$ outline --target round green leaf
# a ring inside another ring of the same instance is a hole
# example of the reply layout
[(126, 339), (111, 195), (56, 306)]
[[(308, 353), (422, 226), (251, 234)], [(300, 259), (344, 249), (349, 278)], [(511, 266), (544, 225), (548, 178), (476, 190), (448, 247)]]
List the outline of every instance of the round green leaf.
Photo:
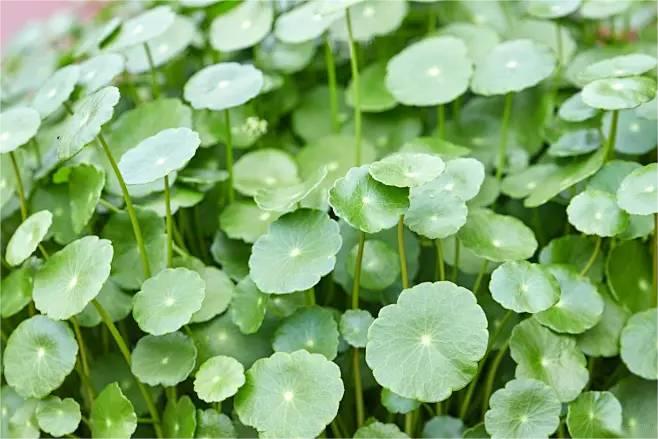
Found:
[(185, 380), (192, 371), (195, 365), (197, 350), (190, 338), (178, 331), (164, 336), (156, 336), (148, 335), (141, 338), (137, 343), (132, 353), (131, 371), (140, 381), (153, 386), (159, 385), (168, 386), (173, 386)]
[(336, 357), (338, 345), (338, 331), (336, 322), (333, 315), (329, 310), (319, 307), (306, 307), (298, 310), (292, 315), (284, 320), (275, 333), (272, 342), (274, 350), (278, 352), (293, 352), (302, 349), (324, 355), (327, 359), (332, 360)]
[(601, 79), (591, 82), (584, 87), (582, 91), (582, 98), (585, 103), (591, 107), (606, 110), (617, 110), (637, 107), (642, 104), (652, 99), (656, 93), (656, 83), (654, 79), (643, 77), (628, 77), (624, 78), (615, 78)]
[[(312, 60), (316, 52), (316, 45), (312, 42), (307, 42), (296, 44), (290, 44), (279, 41), (272, 37), (264, 40), (260, 45), (255, 48), (255, 58), (257, 65), (264, 70), (280, 72), (286, 74), (290, 74), (298, 72), (307, 67)], [(266, 93), (272, 90), (276, 90), (285, 85), (281, 76), (266, 75), (262, 93)], [(288, 97), (289, 101), (285, 101), (284, 105), (292, 107), (296, 104), (297, 96), (293, 94)]]
[(585, 18), (592, 19), (602, 19), (617, 15), (623, 12), (629, 8), (631, 4), (631, 0), (584, 0), (579, 13)]
[(558, 332), (574, 334), (579, 334), (592, 327), (600, 321), (604, 307), (603, 299), (589, 279), (580, 275), (574, 270), (567, 266), (551, 265), (545, 268), (559, 281), (560, 294), (559, 299), (551, 308), (537, 314), (535, 318), (542, 324)]
[[(308, 142), (325, 138), (323, 137), (334, 135), (334, 129), (332, 125), (331, 107), (326, 104), (329, 102), (331, 90), (325, 86), (317, 86), (303, 95), (299, 104), (294, 110), (292, 114), (292, 127), (295, 133)], [(342, 88), (337, 86), (338, 106), (337, 118), (340, 125), (343, 127), (352, 115), (344, 101), (345, 94)], [(354, 161), (354, 154), (355, 142), (353, 138), (350, 144), (344, 146), (341, 148), (352, 147), (352, 154), (348, 156), (350, 160), (349, 165), (353, 167)], [(343, 134), (353, 135), (354, 131), (343, 131)], [(366, 151), (364, 142), (363, 144), (364, 152)]]
[(413, 399), (406, 398), (395, 393), (386, 388), (382, 388), (381, 395), (381, 403), (389, 413), (400, 413), (405, 414), (413, 411), (420, 407), (421, 402)]
[(463, 41), (467, 47), (469, 56), (474, 62), (478, 62), (488, 54), (494, 47), (500, 43), (500, 37), (496, 30), (485, 23), (473, 23), (465, 22), (449, 22), (444, 26), (437, 29), (439, 35), (447, 35), (455, 37)]
[(599, 61), (588, 66), (580, 76), (580, 79), (587, 82), (599, 79), (616, 78), (641, 75), (656, 68), (656, 58), (647, 54), (634, 53), (636, 54), (621, 55)]
[(368, 330), (374, 319), (367, 310), (352, 309), (350, 310), (346, 310), (342, 315), (339, 324), (340, 333), (347, 343), (354, 347), (363, 348), (367, 345), (367, 338)]
[(583, 0), (532, 0), (524, 2), (526, 7), (526, 12), (531, 15), (541, 18), (557, 18), (566, 16), (576, 11), (580, 6)]
[(283, 187), (293, 185), (299, 182), (297, 166), (293, 158), (286, 152), (279, 150), (266, 148), (257, 150), (244, 155), (234, 164), (234, 186), (236, 190), (245, 195), (250, 196), (254, 196), (259, 189), (271, 187)]
[(44, 119), (61, 107), (62, 104), (68, 100), (79, 78), (80, 72), (79, 66), (75, 65), (68, 65), (56, 71), (41, 87), (37, 93), (33, 97), (31, 106), (39, 112), (40, 116)]
[(430, 106), (451, 102), (467, 90), (473, 69), (471, 60), (468, 55), (466, 46), (460, 39), (450, 36), (431, 37), (410, 45), (390, 60), (387, 66), (386, 86), (397, 101), (405, 105)]
[[(617, 129), (617, 133), (614, 146), (615, 150), (625, 154), (640, 155), (649, 152), (655, 148), (658, 138), (658, 132), (654, 129), (657, 121), (641, 117), (638, 113), (639, 108), (633, 109), (621, 110), (618, 115)], [(612, 122), (613, 116), (611, 112), (607, 112), (603, 115), (602, 124), (602, 129), (605, 133), (609, 133)], [(654, 97), (653, 105), (658, 106)]]
[(123, 72), (125, 64), (123, 56), (112, 53), (101, 54), (88, 59), (80, 64), (80, 74), (78, 82), (85, 89), (86, 93), (92, 93), (101, 88), (111, 83), (114, 78)]
[(290, 186), (271, 188), (263, 188), (258, 190), (255, 195), (254, 199), (259, 208), (268, 211), (286, 212), (291, 210), (321, 184), (324, 179), (327, 175), (327, 170), (323, 167), (310, 175), (304, 181)]
[(38, 112), (30, 107), (14, 107), (0, 113), (0, 153), (5, 153), (13, 151), (29, 141), (37, 132), (41, 123), (41, 120)]
[(592, 118), (597, 115), (597, 110), (585, 104), (582, 98), (581, 92), (578, 92), (564, 101), (559, 108), (558, 113), (559, 117), (564, 120), (570, 122), (581, 122)]
[(642, 311), (652, 306), (654, 295), (652, 291), (652, 265), (650, 253), (646, 247), (636, 240), (621, 243), (611, 249), (606, 263), (606, 280), (613, 296), (626, 308), (632, 312)]
[(220, 402), (236, 394), (238, 390), (245, 382), (244, 368), (241, 363), (231, 357), (223, 356), (214, 356), (203, 363), (197, 372), (194, 382), (194, 389), (200, 399), (206, 402)]
[(336, 215), (344, 220), (353, 227), (368, 233), (375, 233), (381, 230), (393, 227), (407, 208), (409, 204), (408, 197), (408, 189), (388, 186), (381, 183), (370, 176), (367, 165), (350, 169), (344, 177), (337, 180), (329, 194), (329, 203), (332, 207)]
[(137, 418), (134, 411), (132, 403), (126, 398), (119, 387), (118, 383), (114, 382), (106, 386), (103, 390), (96, 398), (93, 403), (90, 416), (90, 425), (92, 437), (97, 438), (130, 438), (136, 429), (137, 425)]
[(389, 186), (402, 187), (416, 187), (429, 182), (437, 177), (443, 172), (445, 165), (442, 159), (435, 155), (420, 153), (396, 153), (376, 162), (372, 163), (369, 168), (369, 173), (372, 178), (379, 182)]
[(593, 189), (587, 189), (571, 199), (567, 209), (568, 221), (579, 231), (586, 234), (591, 234), (606, 237), (617, 235), (626, 229), (629, 221), (628, 214), (619, 208), (613, 194)]
[[(407, 12), (407, 1), (393, 2), (381, 2), (377, 0), (358, 0), (353, 6), (349, 7), (352, 27), (352, 35), (354, 40), (362, 42), (366, 42), (370, 41), (376, 37), (386, 35), (396, 30), (401, 24)], [(349, 38), (346, 19), (342, 17), (333, 22), (330, 29), (332, 37), (338, 40), (347, 42)], [(330, 3), (325, 3), (325, 5), (330, 5)], [(332, 6), (325, 6), (329, 8)]]
[(556, 60), (554, 55), (548, 47), (527, 39), (504, 41), (494, 48), (486, 57), (476, 64), (471, 84), (472, 90), (477, 94), (488, 96), (506, 94), (512, 92), (517, 92), (536, 85), (551, 75), (556, 65)]
[(474, 209), (469, 212), (466, 224), (458, 231), (458, 237), (464, 246), (479, 256), (495, 262), (499, 262), (528, 259), (533, 255), (537, 247), (537, 242), (532, 231), (519, 220), (511, 216), (499, 215), (488, 209)]
[(248, 262), (251, 252), (251, 247), (247, 244), (240, 241), (228, 239), (223, 232), (217, 231), (213, 240), (210, 250), (214, 260), (221, 265), (228, 276), (235, 281), (239, 281), (249, 274)]
[(436, 192), (448, 192), (453, 194), (464, 201), (468, 201), (474, 198), (479, 192), (485, 179), (485, 172), (484, 165), (478, 160), (471, 158), (456, 158), (447, 162), (444, 172), (437, 178), (421, 187)]
[(25, 265), (12, 271), (9, 275), (3, 278), (3, 285), (0, 291), (0, 313), (3, 318), (7, 318), (21, 311), (24, 307), (28, 305), (32, 299), (33, 281), (33, 268), (28, 264)]
[(47, 210), (42, 210), (31, 215), (24, 221), (19, 226), (8, 241), (5, 256), (7, 263), (12, 266), (19, 265), (29, 257), (36, 249), (47, 233), (52, 223), (52, 214)]
[(184, 89), (184, 98), (196, 109), (208, 109), (216, 111), (225, 110), (242, 105), (259, 94), (263, 85), (263, 75), (261, 71), (250, 65), (245, 65), (233, 62), (228, 62), (208, 66), (195, 73), (186, 83)]
[(50, 257), (44, 265), (35, 275), (33, 297), (37, 309), (55, 319), (65, 320), (82, 311), (88, 303), (98, 295), (103, 285), (109, 276), (113, 252), (113, 248), (110, 241), (93, 236), (87, 236), (71, 243)]
[(423, 428), (422, 437), (425, 438), (456, 438), (454, 439), (465, 437), (464, 424), (462, 420), (448, 415), (440, 415), (434, 417), (427, 422)]
[(434, 181), (424, 185), (410, 190), (410, 207), (404, 215), (404, 223), (411, 230), (430, 239), (443, 239), (456, 233), (466, 223), (468, 210), (464, 201), (452, 193), (444, 191), (437, 191)]
[(194, 155), (200, 143), (200, 139), (197, 133), (187, 128), (173, 128), (164, 130), (144, 140), (132, 149), (128, 150), (121, 158), (118, 165), (122, 175), (127, 184), (141, 184), (150, 183), (166, 176), (172, 172), (183, 168)]
[(165, 437), (174, 438), (190, 438), (194, 437), (197, 424), (196, 413), (196, 409), (189, 396), (185, 395), (177, 401), (172, 399), (168, 400), (163, 416), (163, 433)]
[(402, 432), (396, 424), (388, 423), (386, 424), (376, 421), (366, 425), (362, 426), (355, 432), (353, 437), (356, 439), (367, 439), (371, 438), (390, 439), (399, 439), (408, 438), (409, 436)]
[(81, 418), (80, 406), (74, 399), (70, 398), (60, 399), (57, 395), (47, 399), (39, 401), (36, 412), (37, 421), (40, 429), (56, 437), (60, 437), (72, 433), (78, 428)]
[(526, 312), (532, 314), (546, 310), (555, 305), (560, 297), (560, 285), (553, 275), (542, 266), (524, 261), (505, 262), (493, 271), (489, 287), (493, 298), (505, 308), (520, 313)]
[(626, 324), (621, 334), (620, 342), (621, 348), (621, 357), (631, 372), (637, 375), (650, 380), (654, 380), (658, 379), (658, 356), (656, 344), (657, 318), (656, 308), (652, 308), (638, 313), (632, 316)]
[(278, 39), (286, 43), (294, 44), (314, 40), (323, 34), (340, 14), (338, 13), (324, 14), (320, 12), (324, 4), (324, 0), (311, 0), (298, 5), (294, 8), (278, 16), (275, 24), (274, 33)]
[(138, 15), (123, 22), (116, 37), (111, 42), (106, 50), (116, 51), (144, 43), (157, 37), (165, 32), (171, 25), (175, 19), (175, 15), (170, 6), (160, 6), (147, 10)]
[(654, 383), (642, 379), (633, 375), (630, 375), (620, 381), (611, 389), (622, 405), (623, 409), (623, 431), (625, 436), (630, 437), (654, 438), (657, 433), (656, 413), (657, 409), (657, 392)]
[(610, 392), (589, 391), (583, 393), (575, 400), (569, 404), (567, 416), (567, 426), (570, 434), (574, 439), (587, 438), (612, 438), (621, 436), (622, 420), (622, 406), (615, 396)]
[(263, 435), (269, 437), (315, 437), (335, 418), (344, 390), (338, 366), (321, 355), (302, 350), (291, 353), (278, 352), (267, 358), (258, 360), (246, 373), (246, 383), (239, 391), (234, 401), (236, 412), (242, 422), (255, 428)]
[(267, 232), (271, 223), (280, 217), (280, 213), (262, 210), (254, 203), (250, 201), (237, 201), (230, 204), (223, 209), (219, 219), (221, 229), (232, 239), (240, 239), (248, 243), (253, 243), (261, 236)]
[[(327, 210), (329, 191), (336, 181), (343, 176), (352, 168), (355, 151), (354, 137), (342, 135), (332, 135), (314, 140), (300, 150), (296, 157), (299, 164), (301, 176), (307, 178), (323, 166), (327, 169), (327, 175), (317, 188), (302, 201), (302, 206), (323, 210)], [(369, 142), (363, 141), (362, 146), (362, 161), (367, 164), (375, 160), (376, 152)]]
[(624, 178), (634, 170), (641, 168), (640, 163), (622, 160), (610, 160), (593, 176), (589, 180), (586, 187), (588, 189), (595, 189), (615, 194)]
[(239, 327), (241, 332), (245, 334), (249, 334), (257, 332), (263, 322), (266, 313), (269, 296), (261, 292), (249, 276), (245, 276), (237, 285), (235, 289), (235, 293), (232, 299), (230, 307), (231, 319), (235, 325)]
[[(397, 103), (395, 99), (388, 90), (385, 83), (386, 69), (386, 63), (381, 61), (369, 65), (360, 72), (360, 84), (359, 93), (361, 110), (365, 112), (379, 112), (389, 110), (395, 107)], [(354, 82), (351, 80), (346, 91), (346, 102), (352, 107), (354, 107), (353, 99), (354, 93)]]
[[(376, 290), (381, 290), (391, 285), (398, 277), (400, 273), (400, 266), (398, 254), (385, 242), (375, 239), (367, 239), (364, 244), (361, 266), (360, 281), (360, 285), (365, 288)], [(347, 271), (353, 279), (355, 274), (356, 261), (358, 250), (358, 245), (355, 245), (350, 251), (345, 261)]]
[(332, 271), (336, 261), (335, 257), (341, 246), (341, 241), (338, 223), (328, 217), (326, 213), (308, 209), (301, 209), (281, 217), (271, 224), (269, 231), (254, 243), (249, 261), (249, 271), (252, 279), (261, 291), (271, 294), (284, 294), (307, 289), (318, 283), (321, 277)]
[(221, 52), (229, 52), (244, 49), (255, 45), (261, 41), (270, 31), (273, 19), (273, 9), (271, 4), (255, 0), (246, 0), (226, 13), (219, 15), (212, 21), (209, 31), (209, 41), (213, 48)]
[(656, 193), (658, 189), (658, 164), (651, 163), (641, 168), (637, 169), (626, 176), (622, 181), (617, 192), (617, 201), (620, 207), (625, 211), (632, 214), (643, 215), (658, 213), (658, 197)]
[[(17, 396), (20, 401), (17, 401), (17, 406), (11, 415), (7, 420), (3, 414), (3, 423), (2, 428), (7, 430), (7, 438), (34, 439), (38, 439), (40, 434), (36, 417), (36, 410), (38, 406), (38, 400), (32, 398), (25, 400)], [(4, 387), (3, 390), (3, 402), (6, 397), (5, 395), (10, 394), (11, 388)]]
[(87, 144), (94, 140), (101, 130), (101, 127), (111, 119), (114, 112), (114, 108), (119, 101), (120, 97), (118, 88), (111, 86), (107, 86), (87, 96), (76, 102), (73, 108), (73, 114), (66, 119), (57, 140), (58, 153), (59, 159), (68, 159), (77, 153)]
[[(426, 402), (441, 401), (449, 397), (451, 393), (464, 387), (473, 377), (477, 369), (477, 361), (481, 359), (486, 349), (488, 336), (486, 318), (471, 292), (450, 282), (423, 283), (402, 291), (396, 304), (383, 307), (369, 330), (366, 351), (366, 360), (379, 384), (402, 396)], [(460, 310), (458, 314), (445, 311), (452, 308)], [(422, 368), (426, 373), (421, 374), (415, 373)], [(434, 366), (427, 370), (428, 363)]]
[(604, 301), (604, 309), (600, 321), (593, 327), (577, 336), (578, 345), (585, 354), (592, 357), (609, 357), (619, 355), (619, 341), (622, 330), (630, 314), (626, 309), (615, 301), (605, 287), (599, 285), (599, 289), (603, 288), (606, 292), (600, 292)]
[(195, 438), (234, 438), (238, 436), (231, 420), (228, 416), (213, 409), (199, 410), (197, 412), (197, 426)]
[[(145, 43), (149, 48), (153, 66), (156, 67), (163, 65), (181, 53), (192, 43), (196, 36), (196, 31), (195, 24), (193, 20), (184, 16), (176, 15), (171, 25), (161, 34)], [(125, 51), (126, 63), (125, 61), (127, 71), (134, 74), (144, 73), (150, 70), (151, 66), (144, 45), (140, 45), (131, 47)]]
[(560, 415), (561, 405), (554, 392), (550, 387), (539, 381), (532, 379), (515, 379), (507, 383), (504, 388), (496, 391), (490, 399), (490, 408), (486, 413), (484, 418), (486, 431), (495, 439), (502, 438), (525, 438), (529, 437), (546, 438), (556, 431), (560, 422)]
[(520, 323), (513, 329), (510, 341), (510, 351), (512, 359), (517, 363), (515, 374), (517, 378), (529, 378), (542, 381), (552, 387), (561, 402), (568, 402), (576, 398), (584, 388), (589, 379), (585, 356), (577, 347), (576, 340), (568, 336), (556, 334), (549, 329), (542, 326), (533, 319), (526, 319)]
[(549, 155), (557, 157), (565, 157), (579, 155), (588, 153), (598, 149), (601, 145), (602, 141), (598, 129), (581, 129), (568, 131), (561, 135), (556, 141), (552, 143), (547, 151)]
[(11, 334), (7, 341), (3, 357), (4, 369), (4, 375), (8, 384), (24, 397), (42, 398), (59, 387), (74, 368), (78, 347), (72, 332), (65, 323), (53, 320), (45, 316), (37, 315), (21, 322)]
[(133, 317), (143, 331), (153, 335), (162, 335), (176, 331), (189, 322), (193, 314), (200, 309), (205, 295), (205, 283), (199, 274), (186, 268), (164, 269), (143, 283), (140, 291), (134, 295)]

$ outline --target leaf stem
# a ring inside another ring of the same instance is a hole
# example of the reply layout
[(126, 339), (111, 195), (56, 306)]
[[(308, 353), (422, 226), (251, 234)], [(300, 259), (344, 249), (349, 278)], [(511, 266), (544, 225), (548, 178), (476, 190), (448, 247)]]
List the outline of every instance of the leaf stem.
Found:
[(492, 395), (494, 381), (497, 373), (497, 370), (506, 352), (509, 347), (509, 338), (502, 347), (500, 347), (490, 366), (485, 380), (485, 384), (482, 403), (482, 415), (483, 419), (488, 408), (490, 396)]
[(459, 271), (460, 251), (460, 243), (459, 239), (456, 237), (453, 239), (455, 240), (454, 255), (454, 261), (452, 276), (452, 280), (455, 284), (457, 281)]
[(99, 198), (99, 204), (100, 204), (109, 210), (115, 213), (120, 213), (121, 211), (122, 210), (118, 208), (108, 201), (102, 198)]
[(611, 125), (609, 131), (608, 140), (606, 144), (605, 161), (609, 160), (614, 159), (615, 153), (615, 148), (617, 133), (619, 110), (614, 110), (612, 113)]
[(411, 412), (406, 413), (404, 419), (405, 428), (405, 433), (410, 437), (414, 437), (413, 434), (413, 430), (414, 411), (409, 411)]
[(445, 104), (441, 104), (437, 106), (437, 133), (440, 139), (445, 139)]
[[(129, 368), (131, 367), (131, 354), (124, 339), (116, 327), (108, 313), (100, 303), (94, 298), (92, 302), (97, 311), (116, 343)], [(136, 378), (135, 381), (141, 394), (145, 401), (150, 414), (153, 421), (155, 432), (158, 438), (162, 438), (163, 436), (160, 426), (160, 418), (149, 390)]]
[(356, 258), (352, 291), (352, 309), (359, 309), (359, 293), (360, 285), (361, 269), (364, 249), (365, 239), (365, 232), (359, 230), (358, 235), (358, 245)]
[(234, 193), (233, 182), (233, 147), (231, 126), (230, 113), (229, 108), (224, 110), (225, 121), (225, 125), (226, 131), (225, 130), (226, 142), (225, 146), (226, 150), (226, 168), (228, 173), (227, 188), (227, 197), (229, 204), (233, 202), (235, 197)]
[(147, 42), (143, 43), (143, 44), (146, 55), (148, 62), (150, 71), (151, 83), (152, 94), (154, 99), (158, 99), (160, 95), (159, 86), (157, 80), (157, 75), (151, 51)]
[(597, 236), (594, 249), (589, 259), (586, 264), (583, 268), (580, 273), (580, 276), (585, 276), (589, 270), (590, 270), (594, 263), (597, 257), (600, 250), (602, 239), (600, 236)]
[(445, 280), (445, 266), (444, 261), (442, 244), (440, 239), (435, 239), (434, 242), (436, 250), (437, 266), (436, 270), (437, 280), (441, 281)]
[(409, 280), (407, 268), (407, 264), (405, 248), (404, 241), (404, 217), (401, 215), (398, 222), (397, 229), (397, 234), (398, 248), (400, 263), (401, 278), (403, 290), (409, 288)]
[(324, 41), (325, 61), (327, 73), (329, 92), (329, 100), (331, 115), (332, 129), (335, 134), (340, 130), (340, 122), (338, 116), (338, 103), (335, 61), (329, 37), (327, 36)]
[(83, 386), (87, 394), (90, 403), (94, 400), (95, 396), (93, 389), (89, 381), (90, 375), (90, 370), (88, 361), (88, 357), (84, 340), (77, 318), (74, 316), (70, 319), (79, 348), (79, 355), (81, 367), (80, 376)]
[(477, 295), (488, 266), (488, 260), (484, 258), (481, 268), (475, 281), (472, 290), (475, 295)]
[(347, 8), (345, 12), (348, 34), (348, 40), (350, 52), (350, 60), (352, 77), (353, 91), (354, 120), (355, 134), (355, 160), (356, 166), (360, 166), (361, 162), (362, 124), (362, 119), (360, 100), (360, 82), (358, 64), (358, 57), (356, 47), (353, 36), (351, 17), (349, 8)]
[(506, 162), (506, 154), (508, 137), (509, 125), (513, 96), (513, 92), (508, 92), (505, 96), (500, 136), (500, 140), (498, 154), (498, 162), (496, 172), (496, 178), (499, 183), (502, 178)]
[(26, 202), (25, 193), (20, 170), (17, 159), (16, 158), (15, 151), (11, 151), (9, 153), (16, 182), (17, 194), (18, 194), (21, 216), (23, 222), (27, 217), (27, 213), (28, 211)]
[(167, 267), (173, 267), (173, 220), (171, 210), (171, 198), (169, 186), (169, 176), (165, 174), (164, 181), (164, 187), (165, 205), (166, 219), (167, 241)]
[(126, 206), (126, 209), (129, 216), (138, 248), (144, 272), (145, 278), (151, 278), (151, 271), (148, 257), (141, 229), (128, 189), (109, 147), (102, 134), (99, 133), (98, 138), (99, 141), (120, 185)]
[(355, 347), (352, 350), (352, 363), (354, 383), (355, 400), (356, 410), (356, 418), (357, 430), (364, 422), (365, 418), (365, 414), (362, 383), (361, 379), (360, 356), (360, 349)]

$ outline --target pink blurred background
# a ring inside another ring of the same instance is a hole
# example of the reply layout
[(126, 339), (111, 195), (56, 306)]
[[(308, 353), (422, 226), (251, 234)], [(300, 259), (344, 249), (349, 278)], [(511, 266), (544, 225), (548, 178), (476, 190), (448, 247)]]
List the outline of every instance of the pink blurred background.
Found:
[(69, 9), (74, 9), (78, 11), (80, 16), (88, 18), (99, 5), (102, 1), (83, 0), (0, 0), (0, 41), (4, 43), (14, 34), (31, 21), (40, 21), (49, 17), (59, 11)]

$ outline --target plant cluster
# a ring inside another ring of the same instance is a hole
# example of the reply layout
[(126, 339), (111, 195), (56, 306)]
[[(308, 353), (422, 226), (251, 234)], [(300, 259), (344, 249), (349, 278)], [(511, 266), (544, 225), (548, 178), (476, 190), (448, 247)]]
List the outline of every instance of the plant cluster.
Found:
[(445, 1), (363, 0), (259, 1), (182, 0), (178, 2), (108, 2), (88, 26), (65, 14), (27, 28), (4, 48), (0, 124), (2, 235), (2, 342), (1, 437), (278, 437), (433, 438), (656, 437), (656, 233), (658, 174), (656, 159), (656, 2), (619, 0)]

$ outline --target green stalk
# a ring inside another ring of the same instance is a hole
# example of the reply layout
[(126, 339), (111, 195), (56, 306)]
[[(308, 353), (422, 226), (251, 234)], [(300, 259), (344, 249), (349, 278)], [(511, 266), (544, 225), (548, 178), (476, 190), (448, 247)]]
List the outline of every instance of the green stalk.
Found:
[(330, 42), (327, 36), (324, 43), (325, 61), (327, 72), (329, 92), (329, 101), (331, 113), (332, 129), (336, 134), (340, 128), (340, 122), (338, 118), (338, 98), (337, 93), (336, 70), (334, 57)]
[(610, 127), (609, 131), (608, 140), (606, 144), (605, 159), (606, 161), (614, 159), (615, 155), (615, 149), (618, 121), (619, 111), (615, 109), (612, 113), (612, 118)]
[(401, 277), (402, 285), (403, 289), (409, 288), (409, 279), (408, 275), (407, 266), (406, 254), (404, 244), (404, 229), (403, 216), (400, 216), (397, 227), (397, 236), (400, 265)]
[[(92, 302), (97, 311), (116, 343), (129, 368), (131, 365), (131, 354), (126, 343), (108, 313), (100, 303), (95, 298)], [(145, 401), (153, 422), (155, 432), (158, 438), (162, 438), (163, 436), (160, 424), (160, 418), (149, 390), (137, 379), (135, 381), (141, 394)]]
[(441, 104), (437, 106), (437, 132), (440, 139), (445, 139), (445, 105)]
[(145, 278), (151, 278), (151, 270), (141, 229), (128, 189), (109, 147), (102, 134), (99, 133), (98, 139), (113, 170), (121, 188), (124, 200), (126, 204), (126, 209), (129, 216), (138, 248), (144, 272)]
[(171, 198), (169, 186), (169, 180), (168, 175), (165, 175), (164, 180), (165, 209), (166, 215), (167, 244), (167, 267), (173, 267), (173, 220), (171, 210)]
[[(357, 428), (363, 424), (365, 418), (365, 414), (360, 368), (360, 354), (358, 348), (352, 348), (352, 364), (355, 396), (356, 414)], [(365, 239), (365, 232), (359, 230), (357, 252), (355, 264), (355, 268), (352, 292), (352, 309), (359, 309), (359, 295), (361, 271)]]
[(494, 381), (500, 364), (506, 352), (509, 347), (509, 340), (507, 340), (505, 344), (501, 346), (493, 360), (491, 364), (485, 380), (485, 384), (482, 403), (482, 418), (486, 412), (488, 408), (490, 396), (492, 395)]
[(405, 428), (405, 433), (410, 437), (414, 437), (413, 434), (414, 414), (415, 410), (405, 414), (404, 420)]
[(230, 113), (229, 109), (225, 109), (224, 112), (225, 117), (226, 133), (225, 131), (226, 139), (226, 166), (228, 174), (227, 186), (227, 197), (229, 204), (233, 202), (235, 197), (234, 193), (233, 184), (233, 152), (232, 135), (231, 128)]
[(355, 41), (354, 43), (350, 11), (348, 7), (345, 12), (348, 32), (348, 40), (350, 52), (350, 60), (352, 77), (353, 89), (354, 122), (355, 128), (355, 143), (356, 155), (355, 160), (356, 166), (360, 166), (361, 162), (362, 124), (360, 98), (360, 84), (358, 64), (358, 58)]
[(158, 82), (157, 81), (157, 76), (155, 67), (150, 49), (147, 43), (143, 43), (146, 54), (150, 70), (151, 84), (152, 94), (154, 99), (158, 99), (160, 95)]
[(589, 259), (586, 264), (583, 268), (580, 273), (581, 276), (585, 276), (590, 269), (593, 265), (599, 253), (602, 241), (602, 237), (598, 236), (597, 235), (594, 249)]
[(452, 277), (452, 280), (455, 284), (457, 281), (459, 271), (460, 249), (460, 242), (455, 236), (454, 261)]
[(19, 201), (21, 216), (23, 222), (27, 217), (27, 213), (28, 211), (26, 202), (25, 193), (20, 170), (17, 160), (16, 161), (15, 151), (11, 151), (9, 153), (15, 177), (17, 190)]
[(360, 363), (360, 349), (355, 347), (352, 350), (352, 366), (354, 378), (355, 403), (356, 407), (356, 416), (357, 430), (364, 422), (365, 418), (365, 414), (363, 394), (363, 389), (361, 380)]
[(653, 246), (652, 250), (653, 262), (653, 288), (654, 294), (653, 301), (653, 305), (655, 308), (658, 304), (658, 212), (654, 216), (654, 227)]
[(436, 250), (437, 264), (437, 280), (441, 281), (445, 280), (445, 266), (444, 262), (442, 244), (440, 239), (434, 240)]
[(86, 352), (85, 343), (76, 317), (72, 317), (70, 320), (73, 327), (76, 340), (79, 347), (79, 355), (81, 368), (76, 368), (81, 380), (83, 388), (87, 394), (87, 398), (89, 405), (94, 400), (95, 394), (89, 380), (90, 375), (90, 371), (88, 363), (88, 357)]
[(510, 92), (505, 95), (501, 129), (500, 134), (500, 139), (498, 155), (498, 163), (496, 173), (496, 178), (499, 183), (501, 181), (506, 161), (506, 154), (508, 135), (510, 117), (513, 98), (512, 92)]
[(473, 286), (472, 292), (476, 295), (477, 295), (488, 266), (488, 260), (484, 259), (480, 270)]

